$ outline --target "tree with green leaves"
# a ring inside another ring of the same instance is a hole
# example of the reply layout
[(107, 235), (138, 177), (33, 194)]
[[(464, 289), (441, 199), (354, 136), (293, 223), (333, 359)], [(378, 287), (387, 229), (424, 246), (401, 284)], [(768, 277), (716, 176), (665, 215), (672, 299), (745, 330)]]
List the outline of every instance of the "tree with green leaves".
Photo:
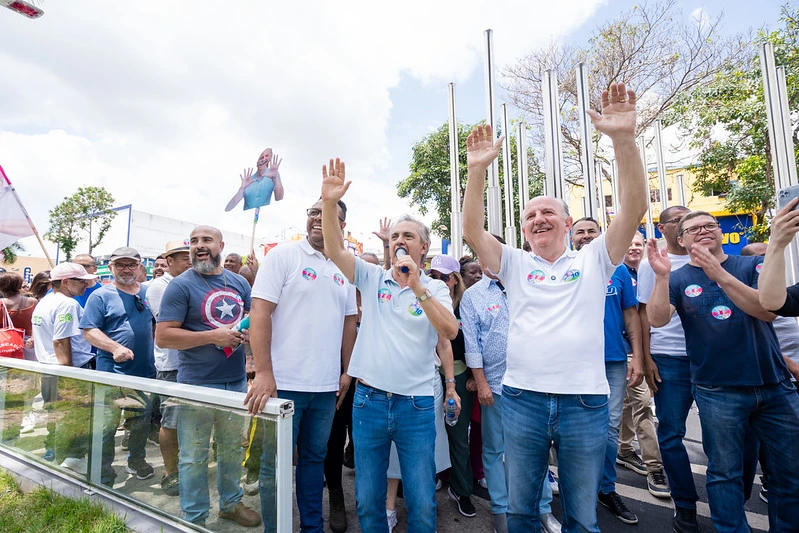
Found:
[(11, 264), (15, 262), (18, 255), (18, 253), (25, 251), (24, 247), (18, 242), (16, 242), (5, 248), (2, 251), (2, 261), (7, 264)]
[(79, 188), (72, 196), (65, 197), (63, 202), (49, 212), (49, 222), (50, 226), (45, 238), (54, 243), (58, 244), (61, 250), (66, 256), (67, 260), (71, 259), (73, 251), (84, 237), (83, 232), (87, 233), (88, 251), (90, 255), (93, 249), (101, 243), (118, 212), (112, 210), (115, 201), (112, 195), (103, 187), (87, 186)]
[[(451, 182), (449, 148), (449, 124), (445, 123), (413, 145), (409, 176), (397, 182), (398, 196), (410, 199), (411, 204), (417, 207), (422, 214), (426, 214), (432, 207), (438, 214), (432, 225), (432, 231), (445, 238), (450, 238), (451, 219)], [(460, 195), (461, 199), (465, 190), (467, 172), (466, 149), (466, 138), (475, 126), (458, 123)], [(532, 150), (528, 148), (528, 187), (532, 197), (543, 192), (543, 175)], [(511, 134), (511, 162), (515, 209), (519, 213), (518, 198), (517, 158), (516, 136)], [(498, 163), (499, 182), (502, 193), (501, 204), (504, 210), (504, 177), (501, 153)]]
[[(763, 241), (768, 237), (767, 213), (774, 206), (775, 184), (758, 46), (768, 41), (773, 44), (776, 64), (786, 66), (786, 82), (790, 109), (794, 115), (799, 107), (799, 11), (783, 7), (780, 28), (771, 32), (761, 31), (753, 43), (747, 50), (748, 60), (738, 68), (731, 68), (716, 75), (710, 82), (697, 87), (678, 98), (669, 116), (668, 121), (678, 123), (682, 131), (690, 140), (690, 146), (699, 152), (696, 163), (690, 167), (697, 177), (692, 187), (698, 194), (723, 196), (729, 212), (751, 214), (756, 218), (748, 236), (750, 240)], [(795, 117), (793, 121), (794, 146), (798, 142)]]

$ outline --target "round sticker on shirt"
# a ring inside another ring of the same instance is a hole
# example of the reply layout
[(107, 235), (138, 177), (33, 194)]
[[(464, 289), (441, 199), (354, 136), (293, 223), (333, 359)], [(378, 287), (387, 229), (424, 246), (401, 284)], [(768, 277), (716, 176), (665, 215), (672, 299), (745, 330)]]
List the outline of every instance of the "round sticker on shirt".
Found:
[(307, 267), (303, 268), (303, 269), (301, 273), (303, 278), (307, 280), (312, 281), (316, 279), (317, 275), (314, 269)]
[(574, 269), (570, 269), (564, 274), (563, 281), (566, 282), (571, 282), (575, 281), (580, 277), (581, 273), (579, 270)]
[(760, 273), (762, 267), (762, 263), (760, 263), (756, 265), (755, 269), (757, 273)]
[(697, 297), (703, 293), (701, 286), (693, 284), (686, 287), (684, 291), (685, 295), (692, 298)]
[(545, 279), (545, 272), (541, 270), (533, 270), (528, 275), (527, 279), (528, 283), (532, 283), (537, 284), (543, 282)]
[(731, 309), (725, 306), (721, 305), (713, 308), (711, 312), (713, 317), (719, 320), (724, 320), (728, 319), (731, 315)]
[(342, 286), (344, 285), (344, 278), (341, 274), (337, 273), (335, 274), (334, 274), (332, 279), (337, 285)]
[(487, 308), (488, 311), (492, 313), (496, 313), (500, 311), (501, 306), (499, 303), (490, 304)]
[(422, 308), (418, 302), (414, 302), (409, 305), (408, 309), (411, 315), (414, 316), (420, 316), (423, 312)]
[(392, 295), (389, 289), (385, 288), (383, 288), (379, 290), (377, 294), (379, 303), (387, 303), (391, 301)]

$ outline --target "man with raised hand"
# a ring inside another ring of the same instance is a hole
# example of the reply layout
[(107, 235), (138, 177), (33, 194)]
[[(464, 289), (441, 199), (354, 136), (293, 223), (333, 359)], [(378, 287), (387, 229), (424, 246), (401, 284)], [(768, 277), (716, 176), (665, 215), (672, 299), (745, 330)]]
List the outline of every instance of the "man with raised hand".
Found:
[(568, 531), (598, 531), (596, 505), (607, 443), (609, 386), (605, 376), (603, 330), (605, 287), (615, 268), (622, 261), (647, 206), (644, 171), (635, 141), (636, 95), (622, 84), (613, 84), (602, 95), (602, 114), (588, 111), (596, 129), (611, 138), (619, 171), (622, 209), (607, 232), (577, 252), (566, 249), (565, 243), (572, 221), (565, 203), (559, 199), (541, 196), (529, 200), (522, 213), (522, 232), (533, 253), (500, 244), (484, 227), (483, 193), (487, 168), (498, 155), (503, 139), (494, 142), (491, 126), (477, 127), (467, 138), (468, 177), (463, 208), (463, 236), (485, 267), (499, 276), (507, 289), (510, 312), (507, 363), (502, 392), (502, 412), (509, 491), (508, 528), (512, 533), (539, 528), (538, 503), (547, 472), (550, 445), (558, 450), (561, 493), (565, 495), (563, 528)]
[(402, 473), (410, 532), (434, 533), (436, 526), (435, 467), (434, 451), (436, 428), (433, 384), (431, 377), (436, 362), (435, 355), (437, 346), (445, 373), (446, 401), (453, 399), (459, 411), (460, 401), (456, 392), (450, 340), (456, 337), (459, 327), (453, 312), (449, 290), (444, 283), (424, 275), (421, 266), (430, 245), (429, 230), (423, 223), (409, 216), (400, 217), (389, 230), (389, 245), (394, 267), (387, 270), (354, 257), (345, 247), (339, 223), (337, 204), (351, 184), (345, 181), (344, 162), (330, 160), (330, 167), (323, 166), (322, 200), (323, 230), (326, 254), (361, 292), (363, 311), (361, 324), (348, 372), (357, 382), (353, 405), (353, 438), (355, 447), (356, 497), (360, 526), (365, 531), (386, 531), (386, 473), (388, 468), (391, 442), (395, 443)]
[(708, 458), (707, 489), (713, 525), (721, 532), (749, 531), (744, 506), (745, 495), (744, 480), (745, 441), (748, 432), (753, 430), (763, 448), (769, 465), (780, 465), (771, 469), (769, 480), (769, 519), (772, 529), (782, 531), (799, 531), (799, 428), (799, 400), (785, 363), (771, 322), (775, 316), (761, 306), (757, 295), (758, 277), (763, 258), (725, 255), (722, 248), (722, 233), (717, 220), (708, 212), (696, 211), (683, 216), (678, 226), (678, 238), (690, 255), (690, 263), (673, 272), (666, 251), (658, 251), (655, 242), (649, 245), (649, 262), (655, 274), (655, 282), (647, 308), (647, 315), (653, 327), (665, 326), (676, 311), (679, 315), (684, 329), (692, 382), (702, 428), (703, 448)]

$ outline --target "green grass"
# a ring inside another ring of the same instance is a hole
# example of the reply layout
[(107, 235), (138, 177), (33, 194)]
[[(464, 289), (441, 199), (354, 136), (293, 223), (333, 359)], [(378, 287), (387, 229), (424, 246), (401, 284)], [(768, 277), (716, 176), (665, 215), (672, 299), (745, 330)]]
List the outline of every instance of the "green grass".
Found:
[(85, 498), (74, 500), (58, 494), (41, 486), (29, 493), (24, 493), (11, 475), (4, 471), (0, 471), (0, 533), (39, 533), (45, 531), (49, 533), (125, 533), (129, 531), (123, 519), (109, 512), (99, 505), (91, 502)]

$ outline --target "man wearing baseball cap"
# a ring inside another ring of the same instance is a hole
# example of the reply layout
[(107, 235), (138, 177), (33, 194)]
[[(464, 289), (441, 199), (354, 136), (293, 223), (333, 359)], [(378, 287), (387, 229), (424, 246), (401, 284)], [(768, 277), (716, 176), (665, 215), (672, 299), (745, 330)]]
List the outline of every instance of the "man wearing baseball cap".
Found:
[[(85, 339), (97, 349), (97, 370), (147, 378), (155, 378), (153, 347), (153, 316), (145, 300), (146, 290), (137, 280), (142, 258), (136, 249), (129, 247), (119, 247), (111, 253), (110, 270), (114, 277), (113, 283), (104, 286), (93, 293), (86, 303), (85, 311), (80, 323)], [(149, 431), (151, 406), (148, 397), (142, 396), (143, 407), (139, 410), (129, 410), (137, 414), (127, 419), (130, 431), (129, 452), (126, 471), (142, 481), (154, 475), (153, 467), (145, 461), (145, 446)], [(111, 465), (113, 461), (115, 424), (109, 424), (104, 434), (101, 481), (105, 484), (112, 484), (116, 474)]]

